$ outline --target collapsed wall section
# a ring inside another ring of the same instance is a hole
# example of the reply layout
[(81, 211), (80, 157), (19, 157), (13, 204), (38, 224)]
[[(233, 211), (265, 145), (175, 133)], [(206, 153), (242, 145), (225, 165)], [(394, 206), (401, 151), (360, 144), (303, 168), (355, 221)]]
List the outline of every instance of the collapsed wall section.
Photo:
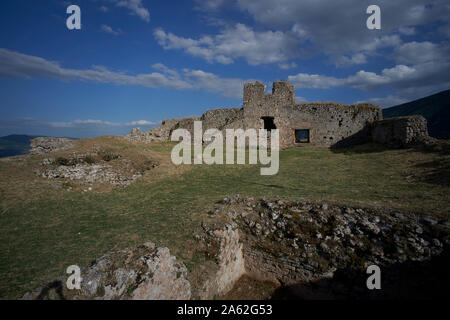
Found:
[(421, 141), (428, 138), (427, 121), (423, 116), (417, 115), (413, 116), (409, 116), (385, 119), (374, 123), (372, 129), (372, 138), (374, 142), (399, 146), (405, 146), (412, 143)]

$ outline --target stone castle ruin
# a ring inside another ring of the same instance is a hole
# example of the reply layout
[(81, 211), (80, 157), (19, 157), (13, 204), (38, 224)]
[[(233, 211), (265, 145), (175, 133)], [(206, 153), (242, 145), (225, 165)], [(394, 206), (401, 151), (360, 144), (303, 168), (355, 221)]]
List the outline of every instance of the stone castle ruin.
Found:
[(280, 143), (280, 148), (286, 148), (296, 146), (319, 146), (336, 147), (353, 145), (371, 141), (387, 144), (402, 146), (428, 138), (427, 121), (421, 116), (412, 116), (395, 118), (383, 120), (381, 108), (370, 104), (361, 104), (347, 105), (330, 102), (303, 103), (299, 104), (295, 102), (295, 90), (293, 85), (285, 81), (275, 81), (270, 95), (265, 93), (265, 85), (259, 82), (245, 84), (243, 95), (243, 108), (231, 108), (208, 110), (200, 117), (192, 117), (180, 119), (168, 119), (163, 121), (161, 126), (142, 133), (139, 128), (134, 128), (126, 138), (132, 141), (148, 142), (155, 141), (169, 141), (172, 131), (182, 127), (193, 133), (193, 121), (202, 121), (203, 130), (214, 128), (221, 130), (230, 129), (279, 129)]

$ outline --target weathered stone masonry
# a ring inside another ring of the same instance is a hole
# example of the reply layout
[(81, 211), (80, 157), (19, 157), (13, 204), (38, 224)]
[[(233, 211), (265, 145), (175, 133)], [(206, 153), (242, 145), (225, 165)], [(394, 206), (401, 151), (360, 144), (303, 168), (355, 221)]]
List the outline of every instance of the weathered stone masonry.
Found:
[(292, 84), (285, 81), (275, 81), (273, 85), (272, 94), (266, 94), (265, 86), (259, 82), (245, 84), (243, 95), (243, 109), (229, 108), (210, 110), (204, 113), (201, 118), (193, 117), (178, 119), (164, 120), (161, 126), (142, 133), (135, 128), (127, 137), (129, 140), (146, 142), (153, 141), (166, 141), (170, 139), (171, 132), (178, 128), (185, 128), (193, 133), (193, 121), (202, 120), (203, 130), (214, 128), (221, 130), (230, 129), (279, 129), (280, 139), (280, 148), (305, 145), (334, 147), (353, 145), (372, 141), (389, 144), (406, 145), (412, 142), (428, 137), (426, 121), (422, 116), (413, 116), (390, 119), (383, 122), (381, 108), (370, 104), (361, 104), (347, 105), (329, 102), (296, 104), (295, 99), (295, 90)]
[[(315, 103), (295, 104), (295, 89), (289, 82), (278, 81), (273, 84), (272, 94), (265, 94), (265, 86), (259, 82), (246, 84), (244, 88), (244, 123), (247, 128), (265, 128), (265, 119), (272, 119), (275, 126), (280, 132), (280, 147), (285, 148), (290, 146), (301, 145), (331, 146), (349, 137), (358, 138), (354, 143), (368, 141), (370, 133), (368, 128), (371, 123), (382, 118), (381, 108), (369, 104), (347, 105), (332, 103)], [(300, 130), (304, 131), (307, 138), (303, 141), (299, 142), (295, 134)]]

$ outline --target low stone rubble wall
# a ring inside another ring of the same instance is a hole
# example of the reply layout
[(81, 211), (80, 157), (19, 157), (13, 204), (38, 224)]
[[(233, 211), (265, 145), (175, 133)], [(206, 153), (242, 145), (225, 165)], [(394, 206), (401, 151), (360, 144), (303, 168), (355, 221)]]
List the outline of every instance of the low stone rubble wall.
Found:
[(428, 138), (427, 122), (424, 117), (416, 115), (417, 116), (409, 116), (386, 119), (374, 122), (371, 132), (373, 141), (379, 143), (400, 146), (406, 146), (409, 144), (421, 141)]
[(43, 154), (59, 150), (67, 149), (73, 146), (74, 140), (65, 138), (43, 137), (39, 137), (31, 140), (30, 143), (31, 147), (30, 154)]

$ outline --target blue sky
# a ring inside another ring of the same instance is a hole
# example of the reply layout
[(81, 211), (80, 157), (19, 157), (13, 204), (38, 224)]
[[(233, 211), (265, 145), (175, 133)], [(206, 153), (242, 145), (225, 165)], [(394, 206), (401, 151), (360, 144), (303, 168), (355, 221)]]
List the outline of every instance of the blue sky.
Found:
[[(200, 115), (207, 109), (242, 106), (242, 83), (258, 80), (266, 84), (269, 91), (274, 80), (288, 80), (294, 84), (298, 101), (336, 101), (346, 103), (369, 102), (386, 107), (418, 98), (450, 88), (450, 2), (441, 0), (427, 1), (406, 0), (386, 1), (343, 0), (339, 1), (311, 0), (237, 0), (169, 1), (139, 0), (98, 0), (56, 1), (9, 0), (0, 2), (0, 98), (0, 135), (25, 134), (84, 137), (106, 134), (126, 134), (132, 127), (150, 128), (166, 118)], [(68, 30), (66, 26), (66, 9), (71, 3), (81, 7), (81, 30)], [(368, 30), (366, 26), (366, 7), (376, 3), (381, 9), (381, 30)]]

